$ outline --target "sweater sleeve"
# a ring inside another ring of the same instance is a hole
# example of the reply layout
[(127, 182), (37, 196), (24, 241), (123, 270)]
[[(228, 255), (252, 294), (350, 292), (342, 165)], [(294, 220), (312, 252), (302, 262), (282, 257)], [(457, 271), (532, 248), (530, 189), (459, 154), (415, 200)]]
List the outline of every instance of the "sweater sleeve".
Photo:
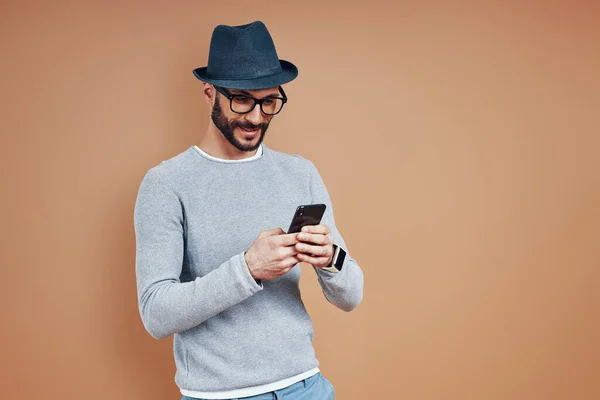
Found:
[(134, 223), (136, 242), (136, 279), (139, 310), (144, 327), (153, 338), (160, 339), (191, 328), (262, 290), (263, 286), (255, 281), (251, 275), (242, 252), (233, 256), (206, 275), (187, 282), (180, 282), (184, 253), (184, 211), (179, 197), (167, 187), (158, 170), (156, 166), (147, 172), (140, 185), (135, 205), (134, 216)]
[(336, 226), (334, 217), (333, 208), (327, 189), (317, 169), (312, 162), (309, 161), (311, 169), (310, 186), (311, 196), (313, 204), (323, 203), (327, 206), (321, 223), (329, 226), (334, 243), (343, 248), (347, 253), (342, 270), (339, 272), (329, 272), (313, 266), (317, 274), (320, 285), (325, 296), (328, 301), (340, 309), (346, 311), (351, 311), (362, 302), (364, 278), (361, 268), (355, 260), (350, 256), (350, 252), (342, 236)]

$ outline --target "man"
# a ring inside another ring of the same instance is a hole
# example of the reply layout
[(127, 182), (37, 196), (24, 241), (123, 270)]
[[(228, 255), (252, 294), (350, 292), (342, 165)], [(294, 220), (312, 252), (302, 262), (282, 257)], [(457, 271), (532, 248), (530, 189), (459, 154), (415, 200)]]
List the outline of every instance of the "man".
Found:
[[(344, 240), (336, 228), (329, 194), (314, 164), (304, 157), (273, 151), (261, 142), (273, 117), (281, 111), (288, 98), (281, 85), (295, 79), (299, 71), (292, 63), (278, 58), (271, 36), (263, 23), (257, 22), (239, 26), (216, 26), (211, 39), (208, 67), (194, 69), (195, 76), (203, 82), (203, 95), (211, 109), (211, 121), (202, 142), (150, 169), (141, 182), (135, 206), (134, 218), (136, 238), (136, 274), (140, 313), (144, 326), (153, 337), (159, 339), (174, 335), (175, 379), (184, 399), (289, 399), (333, 399), (334, 387), (320, 372), (313, 346), (313, 328), (299, 292), (300, 262), (312, 263), (326, 299), (341, 310), (350, 311), (362, 301), (363, 273), (357, 262), (348, 255)], [(288, 227), (298, 205), (322, 203), (327, 206), (321, 224), (303, 228), (306, 232), (288, 234), (280, 227)]]

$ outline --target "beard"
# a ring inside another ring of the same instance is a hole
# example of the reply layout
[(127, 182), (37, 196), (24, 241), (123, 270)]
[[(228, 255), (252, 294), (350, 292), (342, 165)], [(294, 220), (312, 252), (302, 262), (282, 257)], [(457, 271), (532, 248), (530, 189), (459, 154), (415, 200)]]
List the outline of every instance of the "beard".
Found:
[[(228, 141), (230, 143), (240, 151), (249, 152), (257, 150), (263, 140), (270, 122), (255, 125), (247, 121), (229, 121), (224, 114), (219, 101), (220, 96), (218, 93), (211, 114), (211, 119), (217, 128)], [(256, 143), (248, 142), (243, 142), (235, 136), (235, 129), (239, 127), (250, 130), (257, 129), (261, 129)]]

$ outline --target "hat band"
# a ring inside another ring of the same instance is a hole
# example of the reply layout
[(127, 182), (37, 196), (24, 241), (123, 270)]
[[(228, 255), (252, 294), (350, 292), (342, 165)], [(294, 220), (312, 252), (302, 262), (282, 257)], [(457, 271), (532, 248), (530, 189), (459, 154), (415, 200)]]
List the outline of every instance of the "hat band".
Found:
[(279, 74), (283, 71), (281, 67), (278, 67), (278, 68), (268, 72), (269, 73), (265, 73), (253, 76), (245, 77), (238, 77), (216, 76), (207, 72), (206, 74), (208, 78), (218, 80), (227, 80), (238, 81), (249, 80), (266, 77), (273, 76)]

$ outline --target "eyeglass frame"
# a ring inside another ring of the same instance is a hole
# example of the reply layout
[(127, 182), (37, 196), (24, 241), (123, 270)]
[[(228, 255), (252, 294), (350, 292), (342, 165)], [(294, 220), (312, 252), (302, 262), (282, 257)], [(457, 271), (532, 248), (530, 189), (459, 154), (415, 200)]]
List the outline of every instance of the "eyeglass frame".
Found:
[[(215, 85), (213, 85), (217, 91), (226, 97), (230, 102), (230, 110), (237, 114), (246, 114), (252, 112), (258, 103), (260, 109), (262, 113), (269, 116), (273, 116), (278, 114), (282, 110), (286, 103), (288, 99), (281, 85), (278, 89), (280, 93), (283, 97), (270, 97), (268, 96), (261, 99), (256, 98), (245, 94), (231, 94), (226, 91), (225, 88)], [(237, 96), (252, 99), (254, 103), (248, 111), (244, 112), (238, 112), (233, 110), (232, 99)], [(275, 114), (265, 113), (263, 109), (262, 104), (265, 100), (273, 100), (276, 99), (282, 100), (283, 103), (281, 107)]]

